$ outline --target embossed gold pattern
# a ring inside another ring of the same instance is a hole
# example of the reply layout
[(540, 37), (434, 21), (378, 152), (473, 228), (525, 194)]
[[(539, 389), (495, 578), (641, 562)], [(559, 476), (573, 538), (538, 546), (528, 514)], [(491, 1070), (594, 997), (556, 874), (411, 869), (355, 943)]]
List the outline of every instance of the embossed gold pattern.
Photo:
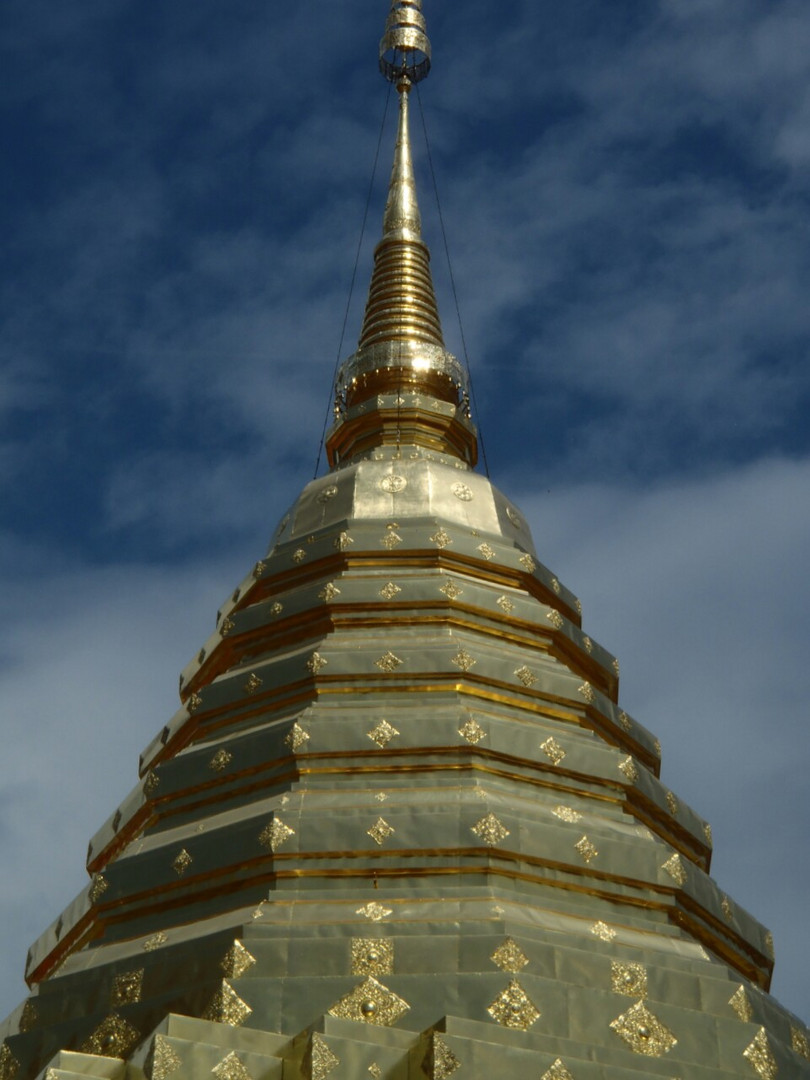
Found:
[(594, 702), (595, 698), (595, 692), (590, 683), (586, 681), (581, 685), (579, 686), (577, 691), (589, 704)]
[(143, 951), (153, 951), (157, 949), (168, 941), (168, 936), (164, 931), (159, 931), (143, 942)]
[(523, 951), (512, 938), (508, 938), (492, 953), (491, 960), (502, 970), (511, 974), (519, 974), (529, 962)]
[(495, 558), (496, 552), (488, 543), (485, 542), (479, 545), (477, 549), (484, 558), (485, 560), (490, 561)]
[(634, 760), (631, 756), (628, 756), (619, 763), (618, 768), (631, 783), (635, 783), (639, 778), (638, 768)]
[(257, 963), (256, 959), (240, 940), (235, 940), (220, 963), (220, 969), (227, 979), (241, 978)]
[(565, 623), (563, 616), (556, 609), (550, 608), (546, 614), (546, 617), (555, 629), (562, 629)]
[(389, 1027), (396, 1023), (410, 1008), (407, 1002), (371, 976), (342, 998), (328, 1010), (329, 1015), (348, 1020), (379, 1026)]
[(252, 1009), (236, 992), (227, 980), (223, 980), (222, 985), (202, 1014), (202, 1018), (216, 1023), (224, 1023), (232, 1027), (239, 1027), (252, 1014)]
[(130, 1051), (141, 1038), (139, 1031), (128, 1022), (118, 1015), (113, 1013), (104, 1020), (81, 1046), (81, 1053), (110, 1057), (127, 1057)]
[(380, 488), (385, 492), (393, 494), (401, 492), (407, 485), (407, 481), (403, 476), (392, 474), (383, 478), (380, 482)]
[(403, 541), (402, 537), (391, 527), (389, 526), (386, 532), (380, 540), (380, 545), (390, 551), (400, 545)]
[(145, 969), (141, 968), (118, 974), (114, 979), (110, 995), (110, 1005), (114, 1008), (120, 1006), (139, 1002), (142, 996), (144, 973)]
[(89, 893), (89, 899), (94, 905), (109, 888), (109, 883), (105, 877), (99, 873), (94, 876), (92, 882)]
[(384, 749), (390, 741), (400, 734), (398, 730), (386, 720), (382, 720), (373, 728), (367, 733), (367, 737), (380, 748)]
[(187, 850), (184, 847), (176, 856), (172, 863), (172, 868), (179, 877), (183, 875), (192, 863), (193, 859)]
[(307, 661), (306, 666), (308, 671), (312, 674), (317, 675), (324, 667), (328, 665), (328, 661), (316, 651), (312, 655)]
[(463, 589), (458, 586), (454, 581), (450, 581), (443, 586), (441, 586), (439, 591), (445, 595), (448, 599), (452, 601), (463, 595)]
[(402, 660), (389, 650), (389, 651), (375, 661), (376, 666), (381, 670), (388, 673), (392, 673), (403, 664)]
[(510, 835), (510, 831), (504, 826), (494, 814), (490, 812), (473, 826), (471, 827), (471, 831), (475, 834), (489, 846), (495, 846)]
[(310, 1055), (310, 1067), (309, 1071), (311, 1080), (325, 1080), (334, 1069), (340, 1065), (340, 1060), (330, 1048), (322, 1036), (316, 1033), (312, 1037)]
[(387, 908), (376, 902), (371, 902), (355, 910), (357, 915), (361, 915), (373, 922), (378, 922), (382, 921), (393, 913), (391, 909)]
[(704, 823), (704, 834), (707, 844), (711, 847), (713, 844), (713, 839), (712, 826), (708, 823)]
[(576, 824), (582, 819), (582, 815), (572, 808), (560, 805), (551, 812), (559, 819), (568, 823)]
[(403, 590), (393, 582), (390, 581), (379, 590), (379, 595), (384, 599), (390, 602)]
[(160, 778), (155, 771), (150, 771), (145, 778), (143, 785), (143, 791), (147, 796), (151, 796), (156, 791), (160, 784)]
[(515, 605), (510, 598), (505, 595), (501, 595), (496, 602), (496, 603), (502, 610), (507, 615), (511, 614), (515, 607)]
[(674, 816), (678, 815), (679, 805), (677, 799), (671, 791), (666, 792), (666, 799), (668, 808), (671, 814)]
[(616, 1032), (635, 1053), (652, 1057), (663, 1057), (677, 1044), (677, 1040), (672, 1033), (649, 1009), (642, 1000), (610, 1024), (611, 1029)]
[(187, 709), (190, 715), (194, 715), (198, 709), (202, 706), (203, 701), (200, 695), (196, 693), (192, 693), (187, 702)]
[(630, 997), (645, 998), (647, 994), (647, 972), (645, 967), (638, 963), (625, 963), (612, 961), (612, 988), (615, 993)]
[(530, 554), (526, 553), (520, 557), (519, 561), (526, 571), (533, 574), (537, 567), (537, 564), (535, 560)]
[(322, 590), (318, 594), (318, 598), (327, 603), (331, 601), (341, 594), (340, 589), (332, 582), (326, 584)]
[(272, 615), (276, 616), (280, 615), (283, 611), (283, 605), (279, 602), (274, 602), (270, 609)]
[(183, 1064), (182, 1059), (165, 1036), (159, 1034), (154, 1037), (153, 1044), (148, 1057), (147, 1075), (153, 1080), (167, 1080), (171, 1075), (179, 1070)]
[(373, 1080), (382, 1080), (383, 1073), (381, 1068), (376, 1062), (372, 1062), (367, 1071), (372, 1076)]
[(306, 557), (306, 553), (304, 549), (299, 548), (291, 555), (292, 559), (295, 563), (299, 564), (304, 561)]
[(557, 741), (552, 737), (550, 737), (541, 744), (540, 748), (548, 759), (557, 767), (564, 759), (566, 755), (565, 751)]
[(211, 1071), (216, 1080), (253, 1080), (253, 1078), (235, 1051), (231, 1051), (218, 1065), (214, 1067)]
[(452, 485), (451, 489), (456, 498), (462, 501), (467, 502), (473, 500), (473, 493), (470, 487), (466, 483), (458, 482)]
[(575, 844), (575, 848), (586, 864), (588, 864), (598, 856), (598, 851), (593, 843), (589, 839), (587, 835), (583, 835), (581, 839)]
[(354, 544), (354, 540), (347, 531), (343, 531), (335, 538), (334, 545), (337, 550), (344, 552), (349, 549), (350, 546)]
[(0, 1047), (0, 1080), (15, 1080), (20, 1067), (19, 1063), (5, 1042)]
[(807, 1033), (792, 1025), (791, 1026), (791, 1046), (793, 1051), (805, 1058), (810, 1061), (810, 1040)]
[(754, 1039), (743, 1053), (743, 1057), (747, 1059), (761, 1080), (776, 1080), (778, 1073), (778, 1066), (771, 1049), (765, 1028), (761, 1027)]
[(244, 685), (245, 690), (249, 695), (254, 693), (263, 685), (263, 681), (255, 672), (250, 674)]
[(632, 723), (627, 713), (623, 710), (619, 712), (618, 718), (620, 724), (624, 730), (629, 732), (632, 728)]
[(687, 879), (687, 872), (680, 855), (676, 852), (661, 866), (679, 886), (683, 886)]
[(463, 726), (458, 729), (459, 735), (472, 745), (476, 745), (486, 737), (486, 732), (480, 724), (471, 716)]
[(542, 1075), (541, 1080), (574, 1080), (574, 1077), (559, 1057), (546, 1072)]
[(728, 1003), (732, 1008), (739, 1019), (744, 1022), (749, 1023), (753, 1018), (753, 1008), (744, 986), (740, 985), (730, 999)]
[(395, 834), (395, 829), (380, 816), (375, 824), (366, 833), (380, 846), (391, 836)]
[(227, 616), (223, 620), (220, 626), (220, 633), (222, 637), (227, 637), (235, 627), (235, 622)]
[(443, 527), (430, 537), (431, 542), (441, 549), (445, 548), (453, 543), (452, 539)]
[(561, 586), (559, 581), (556, 577), (552, 576), (550, 582), (552, 589), (558, 596), (561, 592)]
[(728, 896), (723, 895), (721, 901), (721, 906), (724, 917), (728, 923), (732, 923), (734, 920), (734, 913), (733, 908)]
[(593, 648), (593, 644), (592, 640), (589, 636), (585, 635), (582, 639), (582, 643), (585, 649), (589, 654), (592, 653)]
[(284, 823), (279, 817), (274, 817), (265, 827), (259, 836), (260, 843), (267, 849), (274, 853), (292, 836), (295, 835), (295, 831)]
[(538, 1020), (541, 1014), (537, 1008), (517, 981), (513, 979), (508, 986), (490, 1005), (487, 1011), (499, 1024), (505, 1027), (526, 1031)]
[(394, 944), (391, 939), (383, 938), (353, 938), (351, 942), (351, 974), (356, 975), (377, 977), (392, 974), (394, 969)]

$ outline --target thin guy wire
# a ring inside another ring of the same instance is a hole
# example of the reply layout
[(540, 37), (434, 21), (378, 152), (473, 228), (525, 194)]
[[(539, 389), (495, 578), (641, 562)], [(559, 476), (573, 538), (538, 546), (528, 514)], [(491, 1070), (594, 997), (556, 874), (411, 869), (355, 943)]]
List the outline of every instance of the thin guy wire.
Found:
[[(335, 363), (332, 378), (332, 394), (335, 386), (342, 353), (362, 248), (380, 153), (390, 100), (391, 86), (389, 81), (372, 170), (357, 249)], [(313, 479), (317, 477), (325, 444), (325, 438), (332, 406), (331, 393), (327, 407), (319, 443), (319, 447)]]
[(428, 160), (437, 208), (452, 291), (457, 317), (473, 411), (478, 421), (478, 439), (486, 476), (490, 478), (489, 468), (480, 420), (480, 414), (477, 404), (458, 297), (438, 189), (424, 112), (418, 83), (416, 84), (417, 98), (424, 135)]

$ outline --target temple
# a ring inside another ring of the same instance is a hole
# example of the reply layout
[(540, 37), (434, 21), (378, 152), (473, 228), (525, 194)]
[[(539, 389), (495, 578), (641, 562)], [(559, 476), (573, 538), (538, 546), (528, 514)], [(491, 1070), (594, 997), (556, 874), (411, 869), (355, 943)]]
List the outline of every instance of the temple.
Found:
[(768, 994), (774, 954), (770, 933), (711, 879), (712, 830), (660, 780), (660, 744), (618, 703), (619, 665), (583, 628), (580, 602), (539, 559), (523, 513), (479, 472), (465, 367), (445, 348), (416, 194), (407, 114), (414, 87), (430, 71), (431, 51), (420, 0), (393, 0), (380, 47), (380, 68), (399, 96), (399, 126), (389, 189), (358, 348), (338, 370), (327, 474), (310, 482), (280, 522), (267, 552), (221, 605), (215, 631), (181, 675), (181, 707), (142, 753), (139, 782), (89, 842), (87, 887), (29, 949), (26, 971), (30, 994), (0, 1031), (0, 1080), (191, 1080), (650, 1080), (810, 1079), (810, 1034)]

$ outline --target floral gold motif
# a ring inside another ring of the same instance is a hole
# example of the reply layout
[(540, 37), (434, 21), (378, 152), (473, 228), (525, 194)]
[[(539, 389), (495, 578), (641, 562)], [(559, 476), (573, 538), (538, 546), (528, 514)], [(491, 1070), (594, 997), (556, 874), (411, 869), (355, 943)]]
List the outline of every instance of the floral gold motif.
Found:
[(334, 485), (329, 485), (321, 491), (317, 497), (318, 502), (325, 503), (329, 501), (338, 494), (338, 488)]
[(401, 734), (398, 730), (386, 720), (382, 720), (371, 730), (367, 733), (367, 737), (373, 741), (379, 748), (384, 749), (392, 739)]
[(473, 500), (473, 493), (471, 489), (468, 485), (461, 482), (456, 482), (451, 486), (452, 493), (461, 501), (467, 502)]
[(6, 1043), (4, 1042), (0, 1048), (0, 1080), (15, 1080), (21, 1064), (16, 1059)]
[(571, 808), (563, 805), (559, 805), (552, 810), (553, 815), (561, 820), (568, 823), (575, 824), (582, 820), (582, 814)]
[(295, 563), (299, 564), (304, 561), (306, 557), (306, 553), (304, 549), (298, 548), (292, 555), (292, 559)]
[(287, 734), (284, 741), (290, 750), (295, 753), (310, 740), (310, 734), (296, 721)]
[(672, 816), (676, 816), (678, 814), (679, 806), (677, 799), (671, 791), (666, 792), (666, 800), (669, 811)]
[(632, 784), (638, 780), (639, 775), (637, 766), (632, 756), (628, 756), (619, 763), (618, 768)]
[(295, 831), (284, 823), (280, 818), (274, 817), (264, 828), (259, 837), (260, 843), (267, 849), (274, 853), (292, 836), (295, 835)]
[(430, 537), (430, 539), (438, 548), (443, 549), (453, 543), (452, 539), (446, 531), (442, 528)]
[(202, 1019), (218, 1023), (224, 1023), (232, 1027), (239, 1027), (251, 1014), (253, 1010), (236, 992), (227, 980), (223, 980), (220, 988), (202, 1014)]
[(318, 598), (325, 602), (329, 602), (340, 595), (340, 589), (331, 582), (326, 584), (322, 590), (318, 594)]
[(505, 595), (501, 595), (496, 602), (497, 604), (507, 615), (511, 614), (515, 607), (515, 605), (511, 599)]
[(471, 831), (475, 834), (489, 846), (495, 846), (510, 835), (510, 831), (504, 826), (494, 814), (491, 812), (477, 822), (475, 826), (471, 827)]
[(143, 791), (147, 796), (151, 796), (156, 791), (160, 784), (160, 778), (154, 770), (151, 770), (146, 777), (143, 784)]
[(540, 1018), (540, 1012), (517, 981), (513, 979), (505, 990), (492, 1002), (487, 1011), (500, 1024), (504, 1027), (526, 1031)]
[(486, 560), (490, 561), (495, 557), (496, 553), (494, 549), (487, 543), (485, 542), (479, 545), (477, 549)]
[(561, 746), (553, 737), (550, 737), (541, 744), (540, 748), (549, 760), (557, 767), (566, 756), (566, 752)]
[(558, 596), (561, 592), (561, 586), (559, 580), (555, 576), (551, 576), (550, 582), (552, 589)]
[(254, 578), (257, 579), (261, 578), (266, 568), (266, 564), (263, 560), (259, 560), (254, 566), (253, 573)]
[(395, 833), (395, 829), (380, 816), (377, 821), (366, 833), (380, 846), (391, 836)]
[(565, 623), (565, 620), (558, 610), (552, 608), (546, 613), (546, 617), (555, 629), (562, 629)]
[(612, 961), (612, 988), (615, 993), (630, 997), (645, 998), (647, 994), (647, 971), (643, 965), (636, 963), (624, 963)]
[(767, 1034), (763, 1026), (746, 1050), (742, 1053), (762, 1080), (776, 1080), (778, 1069), (777, 1064), (770, 1046)]
[(156, 1035), (148, 1056), (146, 1073), (150, 1080), (166, 1080), (182, 1066), (182, 1060), (166, 1037), (161, 1035)]
[(396, 1023), (410, 1008), (408, 1003), (373, 977), (369, 976), (358, 986), (342, 998), (328, 1010), (329, 1015), (372, 1025), (389, 1027)]
[(392, 910), (387, 908), (376, 902), (371, 902), (356, 910), (356, 914), (361, 915), (373, 922), (380, 922), (392, 914)]
[(383, 655), (375, 661), (376, 666), (381, 670), (385, 672), (392, 673), (404, 662), (389, 650)]
[(586, 681), (586, 682), (579, 686), (577, 691), (590, 705), (595, 699), (595, 692), (590, 683)]
[(328, 665), (328, 661), (316, 651), (312, 655), (307, 661), (306, 666), (309, 672), (314, 675), (318, 675), (324, 667)]
[(380, 482), (380, 486), (384, 492), (393, 494), (401, 492), (407, 486), (407, 482), (405, 478), (399, 475), (391, 474), (383, 478)]
[(793, 1051), (805, 1058), (810, 1061), (810, 1041), (806, 1033), (795, 1026), (791, 1026), (791, 1044)]
[(438, 590), (445, 595), (449, 600), (453, 601), (463, 594), (463, 590), (453, 581), (450, 581)]
[(647, 1007), (643, 1002), (639, 1002), (609, 1025), (635, 1053), (652, 1057), (663, 1057), (677, 1044), (677, 1040), (672, 1033)]
[(187, 702), (187, 709), (190, 715), (193, 715), (201, 706), (203, 702), (201, 696), (196, 693), (192, 693)]
[(732, 923), (734, 920), (734, 911), (728, 896), (723, 895), (721, 901), (721, 906), (724, 917), (728, 923)]
[(486, 732), (480, 724), (471, 716), (459, 730), (458, 728), (459, 735), (472, 745), (476, 745), (486, 737)]
[(164, 931), (159, 931), (143, 942), (143, 951), (153, 951), (157, 949), (168, 941), (168, 936)]
[(121, 973), (115, 977), (110, 994), (110, 1004), (112, 1008), (141, 1001), (144, 973), (144, 968)]
[(713, 840), (712, 827), (710, 823), (704, 823), (704, 834), (707, 844), (711, 847), (713, 844)]
[(220, 625), (220, 635), (224, 637), (228, 636), (233, 629), (235, 628), (236, 624), (233, 620), (228, 617), (225, 617)]
[(421, 1066), (422, 1072), (431, 1080), (447, 1080), (461, 1067), (461, 1063), (450, 1048), (438, 1034), (434, 1032), (430, 1042), (430, 1046)]
[(597, 921), (591, 928), (591, 933), (602, 941), (610, 943), (616, 938), (617, 934), (615, 930), (602, 921)]
[(402, 537), (392, 528), (389, 526), (386, 532), (380, 540), (380, 545), (390, 551), (400, 545), (403, 541)]
[(619, 722), (625, 731), (629, 732), (632, 728), (632, 723), (627, 713), (623, 710), (619, 712), (618, 717)]
[(585, 635), (582, 639), (582, 643), (585, 649), (589, 654), (592, 653), (593, 648), (593, 644), (592, 640), (589, 636)]
[(107, 880), (101, 873), (94, 875), (88, 895), (91, 903), (95, 904), (107, 890), (109, 888), (109, 884)]
[(392, 974), (394, 969), (394, 945), (392, 940), (384, 938), (353, 938), (351, 944), (351, 971), (353, 975), (377, 977)]
[(535, 560), (530, 554), (526, 553), (520, 557), (519, 561), (528, 573), (534, 573), (537, 567), (537, 564)]
[(508, 938), (492, 953), (491, 960), (502, 970), (511, 974), (518, 974), (530, 962), (522, 950), (512, 938)]
[(384, 599), (390, 602), (403, 590), (394, 583), (389, 581), (388, 583), (379, 590), (379, 595)]
[(369, 1067), (367, 1071), (372, 1076), (373, 1080), (382, 1080), (383, 1073), (381, 1067), (374, 1061)]
[(272, 615), (276, 616), (280, 615), (283, 611), (283, 605), (279, 602), (274, 602), (270, 609)]
[(224, 748), (219, 748), (211, 759), (208, 766), (212, 771), (219, 772), (223, 771), (233, 759), (233, 755)]
[(341, 531), (334, 541), (334, 547), (341, 552), (345, 552), (354, 542), (354, 540), (347, 531)]

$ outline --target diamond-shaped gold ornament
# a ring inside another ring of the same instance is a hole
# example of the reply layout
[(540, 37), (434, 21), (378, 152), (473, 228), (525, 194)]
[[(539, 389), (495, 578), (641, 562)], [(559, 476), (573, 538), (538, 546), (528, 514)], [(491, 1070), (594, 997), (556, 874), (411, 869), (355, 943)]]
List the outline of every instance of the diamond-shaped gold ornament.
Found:
[(218, 1023), (225, 1023), (232, 1027), (238, 1027), (251, 1015), (252, 1009), (236, 992), (227, 980), (223, 980), (220, 988), (202, 1014), (202, 1019)]
[(639, 774), (637, 765), (632, 757), (628, 756), (618, 764), (618, 768), (631, 783), (635, 783), (638, 779)]
[(145, 940), (142, 947), (144, 951), (150, 952), (155, 950), (164, 944), (168, 941), (168, 936), (164, 931), (159, 931)]
[(392, 974), (394, 967), (394, 944), (392, 940), (385, 938), (353, 938), (351, 944), (351, 971), (353, 975), (370, 976), (377, 977)]
[(578, 692), (588, 703), (592, 703), (595, 699), (595, 692), (590, 683), (586, 681), (578, 687)]
[(508, 836), (510, 835), (510, 831), (504, 826), (494, 814), (491, 812), (477, 822), (475, 826), (471, 827), (471, 831), (475, 834), (489, 846), (495, 846)]
[(389, 650), (375, 661), (376, 666), (381, 670), (385, 672), (392, 673), (404, 662)]
[(377, 821), (366, 833), (380, 846), (391, 836), (395, 833), (395, 829), (380, 816)]
[(318, 594), (318, 598), (326, 602), (330, 602), (338, 596), (340, 595), (340, 589), (331, 582), (326, 584), (322, 590)]
[(515, 609), (515, 605), (511, 599), (505, 595), (501, 595), (496, 602), (505, 614), (509, 615)]
[(598, 851), (593, 843), (589, 839), (585, 834), (574, 846), (587, 865), (598, 855)]
[(669, 874), (672, 878), (679, 886), (683, 886), (687, 879), (687, 871), (679, 854), (675, 853), (662, 865), (662, 869)]
[(615, 993), (631, 997), (644, 998), (647, 994), (647, 971), (643, 965), (636, 963), (625, 963), (612, 961), (612, 988)]
[(285, 737), (284, 741), (288, 748), (294, 753), (301, 749), (310, 739), (310, 734), (296, 721)]
[(488, 543), (482, 543), (477, 549), (487, 561), (491, 561), (495, 556), (496, 552)]
[(107, 1057), (127, 1057), (129, 1053), (140, 1040), (142, 1036), (136, 1028), (117, 1014), (113, 1013), (100, 1024), (80, 1047), (82, 1053)]
[(263, 681), (255, 672), (250, 674), (244, 685), (245, 690), (249, 695), (254, 693), (263, 685)]
[(220, 963), (220, 969), (227, 978), (241, 978), (257, 963), (256, 959), (240, 940), (235, 940)]
[(328, 661), (316, 651), (312, 655), (306, 662), (306, 667), (311, 674), (317, 675), (324, 667), (328, 665)]
[(541, 744), (540, 748), (554, 765), (558, 766), (566, 756), (566, 752), (554, 738), (550, 737)]
[(389, 581), (379, 591), (379, 595), (384, 599), (390, 602), (403, 590), (393, 582)]
[(601, 940), (610, 943), (616, 938), (617, 934), (615, 930), (602, 921), (597, 921), (591, 928), (592, 934)]
[(368, 1072), (374, 1080), (382, 1080), (383, 1073), (381, 1068), (378, 1063), (374, 1062), (368, 1067)]
[(512, 938), (508, 938), (492, 953), (491, 960), (502, 970), (511, 974), (518, 974), (530, 962), (522, 950)]
[(552, 608), (547, 611), (546, 617), (555, 629), (562, 629), (565, 623), (565, 621), (560, 612)]
[(534, 558), (530, 554), (526, 553), (520, 557), (519, 561), (527, 572), (532, 573), (536, 570), (537, 564)]
[(401, 734), (398, 730), (386, 720), (381, 720), (373, 729), (367, 733), (368, 738), (372, 740), (379, 748), (384, 749), (392, 739)]
[(452, 539), (444, 529), (439, 529), (436, 533), (431, 536), (430, 539), (438, 548), (443, 549), (453, 543)]
[(463, 590), (453, 581), (448, 581), (445, 585), (441, 586), (439, 591), (445, 595), (449, 600), (453, 601), (463, 594)]
[(731, 998), (728, 1003), (732, 1007), (738, 1018), (744, 1022), (749, 1023), (753, 1018), (753, 1008), (744, 986), (740, 985)]
[(761, 1027), (755, 1038), (742, 1054), (751, 1065), (761, 1080), (776, 1080), (778, 1072), (777, 1064), (770, 1046), (767, 1034), (764, 1027)]
[(668, 1053), (677, 1043), (675, 1036), (647, 1007), (644, 1002), (640, 1001), (610, 1024), (611, 1029), (625, 1041), (635, 1053), (652, 1057), (661, 1057)]
[(274, 853), (292, 836), (295, 835), (295, 831), (284, 823), (280, 818), (274, 817), (265, 827), (259, 836), (259, 840), (262, 845), (269, 850)]
[(233, 756), (230, 752), (223, 748), (219, 748), (211, 759), (208, 766), (213, 772), (222, 772), (232, 760)]
[(810, 1041), (806, 1032), (794, 1026), (791, 1026), (791, 1044), (793, 1051), (805, 1058), (810, 1061)]
[(382, 921), (393, 913), (391, 910), (376, 902), (371, 902), (355, 910), (357, 915), (361, 915), (373, 922), (378, 922)]
[(172, 863), (172, 868), (179, 877), (183, 875), (192, 863), (192, 857), (184, 847), (176, 856)]
[(465, 673), (469, 671), (476, 665), (477, 661), (464, 649), (459, 649), (455, 655), (451, 658), (451, 662), (461, 669)]
[(403, 542), (402, 538), (390, 525), (385, 534), (380, 538), (380, 544), (389, 551), (393, 549)]
[(556, 817), (565, 822), (575, 824), (579, 822), (582, 818), (582, 814), (569, 807), (558, 805), (552, 812)]
[(141, 968), (118, 974), (114, 980), (110, 996), (110, 1004), (113, 1008), (124, 1005), (138, 1003), (141, 999), (145, 970)]
[(334, 1069), (340, 1065), (340, 1060), (329, 1047), (325, 1039), (315, 1032), (312, 1037), (311, 1049), (308, 1055), (310, 1064), (309, 1073), (311, 1080), (325, 1080)]
[(372, 977), (367, 977), (364, 982), (342, 998), (328, 1010), (329, 1015), (344, 1019), (385, 1027), (394, 1025), (410, 1008), (406, 1001)]
[(181, 1058), (167, 1038), (162, 1035), (156, 1035), (147, 1060), (148, 1067), (146, 1073), (153, 1080), (166, 1080), (181, 1067), (183, 1063)]
[(527, 1031), (537, 1020), (542, 1015), (517, 981), (513, 979), (505, 990), (492, 1002), (487, 1011), (500, 1024), (505, 1027)]
[(514, 674), (526, 688), (530, 688), (538, 681), (536, 676), (528, 666), (524, 665), (515, 670)]
[(474, 718), (470, 717), (463, 726), (458, 729), (459, 735), (472, 745), (476, 745), (486, 737), (486, 732), (483, 728)]

